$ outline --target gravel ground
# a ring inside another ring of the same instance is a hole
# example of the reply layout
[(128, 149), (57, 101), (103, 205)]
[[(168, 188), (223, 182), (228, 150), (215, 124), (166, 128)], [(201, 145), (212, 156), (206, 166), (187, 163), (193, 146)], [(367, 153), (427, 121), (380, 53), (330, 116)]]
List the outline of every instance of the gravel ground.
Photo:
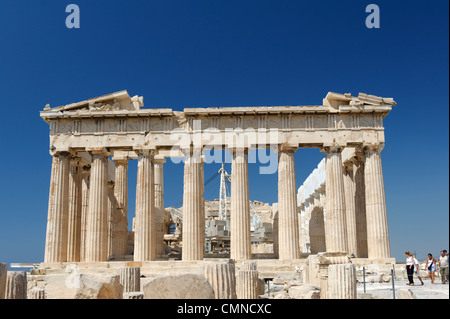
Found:
[[(415, 286), (407, 286), (408, 281), (396, 279), (395, 284), (396, 298), (398, 298), (399, 289), (406, 288), (413, 292), (417, 299), (449, 299), (449, 284), (441, 284), (440, 279), (435, 280), (434, 285), (429, 278), (423, 278), (424, 285), (421, 285), (420, 281), (416, 278), (414, 278)], [(366, 293), (372, 295), (373, 298), (378, 299), (393, 299), (392, 284), (391, 282), (387, 283), (366, 283)], [(357, 283), (357, 294), (364, 294), (364, 288), (362, 283)]]

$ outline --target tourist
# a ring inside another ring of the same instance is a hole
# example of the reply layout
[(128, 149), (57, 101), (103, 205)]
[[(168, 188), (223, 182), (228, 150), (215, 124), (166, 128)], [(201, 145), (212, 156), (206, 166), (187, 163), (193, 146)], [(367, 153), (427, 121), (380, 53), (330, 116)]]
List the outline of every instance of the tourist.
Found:
[(447, 282), (448, 282), (449, 270), (449, 258), (448, 254), (446, 250), (440, 251), (441, 255), (439, 258), (439, 262), (438, 264), (440, 269), (441, 283), (443, 284)]
[(415, 274), (418, 278), (420, 281), (423, 286), (424, 284), (424, 283), (420, 274), (420, 264), (416, 258), (414, 256), (415, 270)]
[(414, 284), (413, 278), (414, 274), (414, 263), (415, 265), (414, 259), (412, 256), (411, 252), (407, 251), (406, 253), (405, 251), (406, 259), (406, 269), (409, 282), (408, 285), (413, 286)]
[(427, 264), (426, 265), (429, 275), (431, 279), (431, 283), (434, 284), (435, 275), (436, 267), (436, 260), (433, 258), (431, 253), (428, 254), (428, 259), (426, 260)]

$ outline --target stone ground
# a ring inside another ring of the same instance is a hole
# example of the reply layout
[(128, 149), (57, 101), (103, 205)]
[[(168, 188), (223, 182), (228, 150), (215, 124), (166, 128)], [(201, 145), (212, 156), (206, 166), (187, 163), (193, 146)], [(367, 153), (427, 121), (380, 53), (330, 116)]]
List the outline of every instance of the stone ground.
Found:
[[(395, 285), (396, 297), (398, 299), (399, 289), (404, 288), (409, 288), (413, 292), (417, 299), (449, 299), (449, 284), (441, 284), (440, 279), (436, 280), (434, 284), (431, 284), (431, 280), (428, 278), (423, 278), (424, 285), (422, 286), (417, 278), (414, 278), (415, 286), (407, 286), (408, 281), (405, 279), (395, 279)], [(392, 284), (391, 282), (387, 283), (366, 283), (366, 293), (371, 294), (374, 299), (393, 299)], [(362, 283), (357, 283), (357, 291), (358, 295), (363, 294), (364, 288)]]

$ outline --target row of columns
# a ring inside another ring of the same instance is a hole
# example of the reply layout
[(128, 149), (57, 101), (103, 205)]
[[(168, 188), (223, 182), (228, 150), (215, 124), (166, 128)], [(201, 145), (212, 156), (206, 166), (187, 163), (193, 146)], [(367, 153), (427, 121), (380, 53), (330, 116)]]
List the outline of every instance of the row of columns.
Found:
[[(92, 162), (89, 169), (82, 167), (77, 159), (71, 159), (69, 153), (62, 152), (53, 157), (50, 189), (45, 258), (45, 262), (82, 261), (106, 261), (111, 254), (125, 255), (127, 244), (127, 159), (115, 159), (116, 169), (114, 188), (108, 186), (108, 153), (92, 151)], [(134, 260), (139, 261), (155, 260), (162, 240), (162, 230), (157, 230), (156, 213), (164, 210), (162, 162), (155, 164), (154, 151), (138, 151)], [(342, 147), (323, 147), (326, 157), (326, 246), (328, 252), (347, 252), (358, 248), (354, 233), (347, 230), (355, 228), (354, 207), (346, 207), (345, 189), (350, 189), (358, 175), (344, 172), (341, 155)], [(202, 260), (205, 245), (204, 190), (203, 162), (201, 156), (189, 150), (185, 154), (183, 203), (183, 260)], [(390, 256), (386, 209), (380, 152), (381, 148), (368, 148), (365, 153), (364, 185), (367, 220), (367, 240), (370, 258), (385, 258)], [(278, 190), (279, 258), (287, 260), (300, 258), (295, 169), (295, 148), (284, 147), (279, 150)], [(247, 149), (234, 149), (232, 156), (231, 191), (231, 258), (237, 260), (251, 259), (251, 240)]]
[[(367, 247), (367, 258), (390, 258), (390, 248), (385, 196), (384, 184), (380, 152), (383, 146), (378, 144), (365, 147), (362, 151), (363, 162), (351, 161), (347, 165), (343, 166), (341, 154), (343, 147), (332, 147), (324, 148), (326, 155), (326, 219), (325, 226), (326, 248), (327, 252), (348, 252), (356, 256), (365, 255), (365, 247)], [(360, 234), (356, 231), (365, 231)]]

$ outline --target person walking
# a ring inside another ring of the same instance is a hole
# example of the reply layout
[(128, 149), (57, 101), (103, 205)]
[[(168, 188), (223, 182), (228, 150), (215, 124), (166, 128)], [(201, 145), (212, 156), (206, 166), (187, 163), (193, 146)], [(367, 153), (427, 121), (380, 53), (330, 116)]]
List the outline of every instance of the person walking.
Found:
[(429, 253), (426, 262), (427, 263), (426, 265), (429, 275), (431, 279), (431, 283), (434, 284), (435, 275), (436, 267), (436, 261), (433, 257), (431, 253)]
[(424, 283), (420, 274), (420, 264), (416, 258), (414, 256), (415, 267), (414, 272), (415, 270), (415, 275), (417, 276), (421, 283), (421, 285), (424, 285)]
[(448, 282), (449, 270), (449, 257), (446, 250), (444, 250), (440, 252), (441, 256), (440, 255), (438, 264), (440, 269), (441, 283), (444, 284), (447, 282)]
[(407, 285), (413, 286), (414, 284), (413, 275), (414, 277), (414, 267), (415, 261), (414, 263), (414, 258), (411, 253), (412, 252), (407, 251), (406, 253), (405, 251), (406, 261), (406, 270), (408, 278), (409, 283)]

